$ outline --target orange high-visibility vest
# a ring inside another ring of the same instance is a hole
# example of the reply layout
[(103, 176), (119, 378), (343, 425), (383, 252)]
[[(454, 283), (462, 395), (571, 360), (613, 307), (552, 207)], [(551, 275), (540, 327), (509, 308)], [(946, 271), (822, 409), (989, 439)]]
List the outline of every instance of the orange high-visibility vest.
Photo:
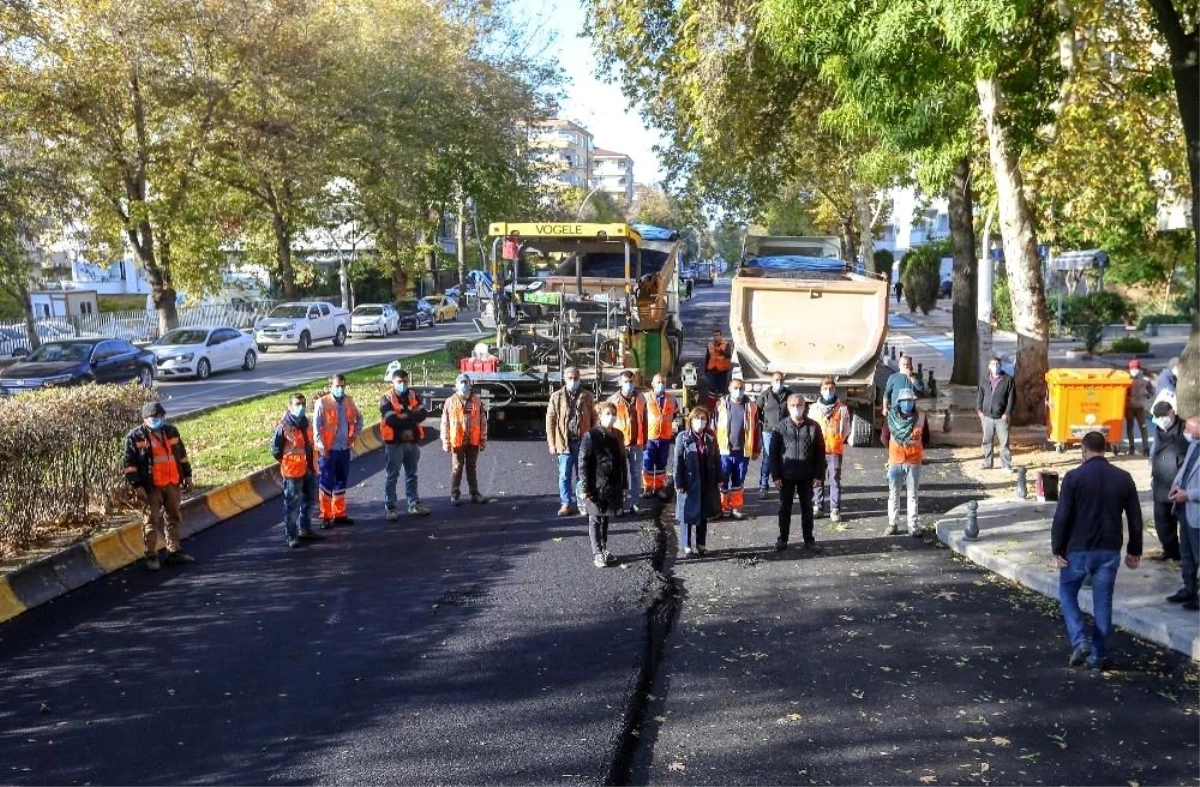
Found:
[(443, 444), (451, 450), (456, 450), (465, 446), (480, 446), (483, 439), (483, 410), (480, 398), (476, 393), (470, 396), (471, 406), (468, 416), (462, 397), (456, 394), (447, 399), (444, 407), (443, 428)]
[(838, 402), (829, 418), (815, 417), (822, 428), (826, 454), (844, 455), (845, 437), (841, 431), (843, 414), (846, 409), (841, 402)]
[[(330, 450), (335, 440), (337, 428), (337, 420), (339, 416), (336, 400), (332, 395), (321, 397), (319, 403), (323, 410), (321, 440), (325, 450)], [(352, 398), (348, 395), (344, 397), (345, 409), (345, 416), (348, 422), (347, 435), (347, 444), (352, 443), (356, 435), (355, 431), (358, 420), (358, 410)]]
[[(395, 439), (394, 429), (388, 425), (386, 415), (381, 413), (380, 420), (380, 433), (384, 442), (392, 443)], [(398, 415), (402, 414), (401, 403), (394, 389), (388, 394), (391, 404), (392, 412)], [(406, 394), (408, 400), (407, 405), (409, 410), (416, 409), (419, 405), (419, 399), (413, 391), (409, 390)], [(424, 428), (418, 423), (415, 427), (416, 438), (419, 442), (424, 439)]]
[(729, 346), (728, 340), (723, 340), (719, 343), (711, 340), (708, 345), (708, 360), (707, 371), (724, 372), (731, 370), (731, 360), (725, 355)]
[(652, 391), (644, 394), (646, 413), (646, 437), (650, 440), (671, 440), (675, 437), (674, 428), (674, 422), (677, 406), (673, 396), (665, 392), (663, 406), (660, 411), (656, 395)]
[[(758, 452), (758, 407), (756, 403), (744, 399), (745, 405), (745, 413), (746, 423), (744, 429), (744, 439), (743, 453), (747, 456), (756, 456)], [(720, 452), (726, 456), (731, 452), (729, 434), (729, 397), (723, 397), (717, 404), (717, 440)]]
[(307, 446), (312, 443), (312, 428), (311, 423), (306, 429), (302, 430), (288, 424), (282, 423), (284, 441), (283, 452), (280, 462), (280, 471), (283, 478), (304, 478), (308, 472)]
[(148, 431), (152, 450), (152, 480), (155, 487), (163, 487), (180, 484), (181, 480), (181, 475), (178, 464), (174, 456), (173, 447), (178, 442), (178, 438), (156, 439), (153, 431)]
[(917, 421), (908, 444), (899, 444), (894, 437), (889, 440), (889, 464), (907, 464), (916, 465), (922, 462), (924, 449), (922, 441), (924, 432), (927, 427), (925, 412), (919, 412)]
[(645, 446), (647, 430), (646, 399), (642, 396), (635, 395), (632, 405), (633, 414), (636, 418), (636, 432), (633, 426), (629, 404), (620, 393), (616, 393), (608, 401), (616, 407), (616, 419), (613, 426), (623, 434), (625, 448)]

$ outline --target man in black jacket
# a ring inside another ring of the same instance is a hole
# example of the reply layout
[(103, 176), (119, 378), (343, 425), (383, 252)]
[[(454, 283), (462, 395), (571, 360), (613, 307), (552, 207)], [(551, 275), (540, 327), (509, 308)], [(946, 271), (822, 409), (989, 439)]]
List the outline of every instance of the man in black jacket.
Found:
[(193, 558), (181, 551), (179, 528), (181, 521), (181, 492), (191, 491), (192, 471), (185, 447), (175, 426), (164, 421), (165, 409), (159, 401), (145, 403), (141, 411), (144, 422), (129, 432), (125, 440), (124, 457), (125, 477), (139, 502), (144, 506), (143, 529), (146, 569), (160, 570), (158, 542), (161, 535), (167, 549), (166, 564), (179, 565), (193, 562)]
[(1153, 441), (1149, 459), (1152, 473), (1153, 513), (1156, 534), (1162, 546), (1162, 553), (1150, 559), (1165, 560), (1181, 560), (1180, 523), (1179, 511), (1169, 496), (1175, 478), (1184, 461), (1189, 445), (1184, 428), (1184, 422), (1178, 418), (1170, 402), (1161, 399), (1152, 409)]
[(408, 514), (425, 517), (431, 512), (420, 500), (418, 490), (418, 466), (420, 455), (420, 444), (424, 437), (423, 422), (428, 415), (420, 398), (409, 386), (409, 373), (403, 369), (396, 369), (392, 376), (393, 389), (380, 398), (379, 408), (381, 420), (380, 431), (385, 447), (385, 518), (390, 521), (397, 521), (397, 485), (401, 468), (405, 476), (405, 492)]
[[(1125, 565), (1134, 570), (1141, 562), (1143, 521), (1136, 487), (1129, 473), (1111, 465), (1104, 457), (1107, 443), (1105, 434), (1093, 431), (1083, 437), (1083, 463), (1064, 477), (1052, 526), (1052, 551), (1060, 571), (1059, 597), (1072, 650), (1069, 663), (1073, 668), (1086, 662), (1091, 669), (1102, 669), (1112, 625), (1112, 600), (1123, 540), (1122, 513), (1127, 520), (1129, 538)], [(1093, 612), (1095, 627), (1089, 656), (1085, 627), (1077, 597), (1085, 577), (1093, 577)]]
[(761, 431), (764, 441), (762, 458), (760, 464), (759, 498), (767, 499), (770, 476), (770, 448), (773, 432), (777, 425), (788, 417), (787, 402), (792, 392), (784, 383), (784, 373), (777, 371), (772, 374), (772, 386), (761, 393), (757, 400), (762, 427)]
[(823, 483), (827, 470), (822, 429), (816, 422), (806, 417), (807, 403), (800, 394), (791, 394), (787, 401), (789, 417), (781, 421), (776, 427), (770, 443), (770, 471), (774, 485), (780, 489), (779, 534), (775, 547), (778, 552), (787, 548), (793, 500), (798, 495), (800, 499), (803, 540), (806, 549), (816, 552), (821, 551), (815, 542), (813, 518), (813, 487)]
[(989, 361), (989, 375), (977, 388), (977, 411), (982, 427), (983, 462), (982, 467), (987, 470), (993, 468), (993, 441), (998, 438), (1000, 445), (1000, 455), (1002, 466), (1007, 470), (1012, 470), (1009, 421), (1015, 404), (1015, 388), (1013, 379), (1002, 370), (999, 356), (993, 356)]

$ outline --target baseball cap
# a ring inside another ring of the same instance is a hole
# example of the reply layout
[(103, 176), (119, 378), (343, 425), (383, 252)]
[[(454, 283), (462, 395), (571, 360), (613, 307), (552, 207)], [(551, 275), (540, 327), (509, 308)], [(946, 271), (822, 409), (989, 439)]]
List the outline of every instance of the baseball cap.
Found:
[(153, 401), (143, 405), (141, 409), (141, 414), (142, 418), (160, 417), (166, 415), (166, 411), (161, 402)]

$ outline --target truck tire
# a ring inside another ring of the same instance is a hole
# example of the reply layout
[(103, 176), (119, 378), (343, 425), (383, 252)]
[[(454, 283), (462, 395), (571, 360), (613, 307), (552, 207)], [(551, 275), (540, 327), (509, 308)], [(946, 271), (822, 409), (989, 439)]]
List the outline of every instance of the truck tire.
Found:
[(873, 441), (873, 424), (870, 419), (863, 418), (859, 413), (852, 413), (852, 425), (849, 443), (853, 447), (869, 447)]
[(345, 344), (347, 335), (345, 327), (339, 326), (333, 339), (333, 345), (336, 347), (340, 347)]
[(297, 345), (298, 351), (305, 352), (311, 347), (311, 337), (308, 331), (303, 331), (300, 336)]

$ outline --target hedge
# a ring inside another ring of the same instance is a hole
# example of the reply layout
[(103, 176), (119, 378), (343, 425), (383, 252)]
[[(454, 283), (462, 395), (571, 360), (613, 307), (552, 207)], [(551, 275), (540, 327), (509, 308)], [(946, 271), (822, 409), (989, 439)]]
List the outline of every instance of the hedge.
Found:
[(135, 384), (120, 386), (93, 384), (79, 387), (51, 388), (0, 400), (0, 554), (11, 555), (64, 528), (96, 523), (119, 508), (125, 487), (122, 464), (124, 435), (141, 421), (141, 405), (156, 398), (155, 392)]

